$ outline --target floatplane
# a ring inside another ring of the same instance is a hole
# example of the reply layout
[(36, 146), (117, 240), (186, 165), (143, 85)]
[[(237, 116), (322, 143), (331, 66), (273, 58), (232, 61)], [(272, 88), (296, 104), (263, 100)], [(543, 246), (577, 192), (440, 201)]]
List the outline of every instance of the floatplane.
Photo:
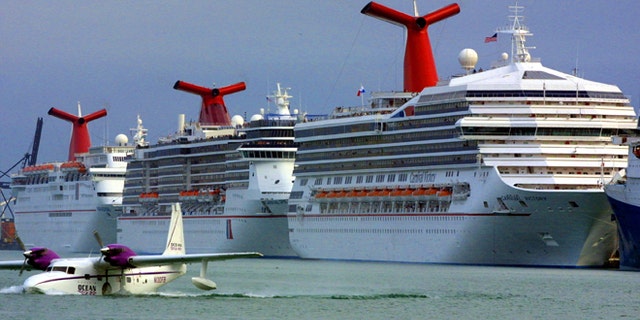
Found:
[(117, 244), (103, 245), (97, 232), (96, 238), (102, 248), (100, 256), (81, 258), (61, 258), (53, 251), (43, 247), (35, 247), (28, 250), (24, 249), (24, 260), (0, 261), (0, 269), (20, 270), (20, 275), (25, 270), (37, 269), (44, 271), (26, 279), (23, 285), (24, 291), (39, 293), (53, 292), (88, 295), (129, 294), (153, 293), (159, 288), (187, 273), (187, 263), (201, 263), (200, 277), (192, 277), (192, 283), (198, 288), (204, 290), (216, 289), (216, 283), (206, 278), (208, 261), (242, 258), (259, 257), (263, 254), (252, 252), (186, 254), (185, 248), (182, 217), (180, 203), (172, 204), (172, 213), (165, 251), (160, 255), (138, 255), (125, 245)]

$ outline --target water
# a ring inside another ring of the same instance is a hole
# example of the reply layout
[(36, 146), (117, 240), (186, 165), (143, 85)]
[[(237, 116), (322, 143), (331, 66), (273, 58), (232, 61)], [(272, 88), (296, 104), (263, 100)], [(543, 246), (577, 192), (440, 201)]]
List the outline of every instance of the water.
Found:
[[(640, 318), (640, 273), (609, 270), (518, 268), (320, 261), (260, 259), (209, 262), (209, 277), (219, 285), (216, 291), (200, 291), (191, 284), (190, 277), (199, 275), (199, 264), (191, 265), (187, 275), (164, 287), (156, 294), (140, 296), (115, 296), (99, 297), (64, 295), (25, 294), (21, 292), (21, 284), (29, 272), (18, 278), (18, 271), (0, 271), (0, 313), (3, 319), (263, 319), (535, 319), (581, 319)], [(20, 252), (0, 252), (0, 259), (20, 259)]]

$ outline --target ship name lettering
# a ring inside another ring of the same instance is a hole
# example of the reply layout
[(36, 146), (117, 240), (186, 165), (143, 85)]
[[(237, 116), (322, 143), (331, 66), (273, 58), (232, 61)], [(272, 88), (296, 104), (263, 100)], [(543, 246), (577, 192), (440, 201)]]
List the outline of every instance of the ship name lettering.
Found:
[(502, 196), (502, 200), (513, 201), (519, 201), (520, 199), (519, 195), (517, 194), (507, 194)]
[(525, 197), (525, 200), (530, 201), (546, 201), (547, 199), (546, 197), (542, 196), (529, 196)]

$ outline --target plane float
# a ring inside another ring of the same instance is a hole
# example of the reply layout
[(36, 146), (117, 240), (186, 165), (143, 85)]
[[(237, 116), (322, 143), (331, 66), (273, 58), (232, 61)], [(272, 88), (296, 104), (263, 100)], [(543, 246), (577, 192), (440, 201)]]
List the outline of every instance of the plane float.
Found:
[(81, 258), (61, 258), (53, 251), (43, 247), (34, 247), (28, 250), (23, 247), (25, 260), (0, 261), (0, 269), (20, 270), (20, 274), (25, 270), (37, 269), (44, 271), (26, 278), (23, 287), (25, 292), (44, 293), (51, 292), (86, 295), (137, 294), (153, 293), (159, 288), (187, 273), (187, 263), (201, 263), (200, 277), (192, 277), (192, 283), (198, 288), (204, 290), (216, 289), (216, 283), (206, 278), (207, 265), (209, 261), (243, 258), (259, 257), (263, 254), (252, 252), (186, 254), (181, 208), (178, 202), (172, 205), (172, 215), (165, 250), (162, 255), (138, 255), (125, 245), (111, 244), (104, 246), (96, 232), (96, 237), (102, 248), (100, 256)]

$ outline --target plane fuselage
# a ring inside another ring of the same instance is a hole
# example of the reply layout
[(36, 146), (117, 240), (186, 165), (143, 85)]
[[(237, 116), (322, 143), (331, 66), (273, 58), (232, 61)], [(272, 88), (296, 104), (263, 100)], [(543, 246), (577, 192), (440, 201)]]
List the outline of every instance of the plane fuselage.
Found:
[(77, 258), (73, 259), (60, 259), (53, 262), (45, 272), (31, 276), (23, 284), (25, 291), (42, 293), (47, 292), (56, 292), (68, 294), (92, 295), (121, 294), (134, 294), (154, 292), (159, 288), (183, 275), (186, 271), (186, 264), (173, 264), (155, 267), (125, 268), (106, 267), (99, 259)]

